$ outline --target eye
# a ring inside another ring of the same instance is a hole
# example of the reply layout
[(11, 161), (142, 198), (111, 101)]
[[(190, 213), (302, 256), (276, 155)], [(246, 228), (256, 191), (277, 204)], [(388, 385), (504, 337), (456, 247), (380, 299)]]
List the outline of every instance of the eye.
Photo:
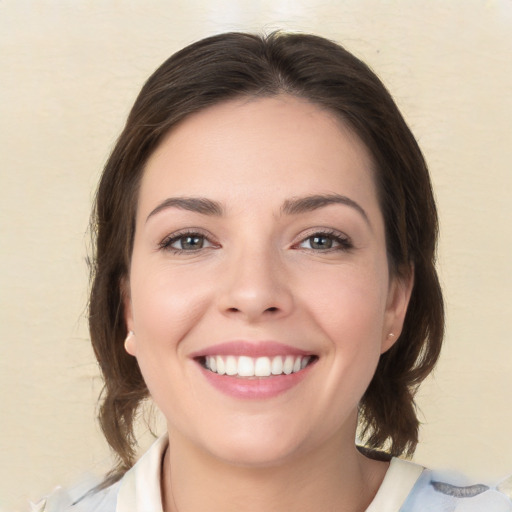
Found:
[(189, 232), (185, 232), (171, 235), (163, 240), (160, 244), (160, 248), (178, 253), (187, 252), (192, 252), (215, 246), (203, 233)]
[(349, 238), (337, 232), (317, 232), (307, 237), (298, 244), (298, 247), (305, 249), (322, 252), (341, 250), (340, 251), (351, 249), (353, 246)]
[(203, 235), (186, 235), (180, 237), (169, 245), (176, 249), (188, 251), (189, 250), (197, 250), (202, 248), (209, 243), (208, 242)]

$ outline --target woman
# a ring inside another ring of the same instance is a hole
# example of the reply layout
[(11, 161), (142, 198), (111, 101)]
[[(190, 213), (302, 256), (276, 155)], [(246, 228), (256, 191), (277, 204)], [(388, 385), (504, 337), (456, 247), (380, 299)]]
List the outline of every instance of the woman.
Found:
[[(443, 303), (434, 263), (437, 233), (437, 215), (427, 168), (416, 142), (386, 89), (368, 67), (336, 44), (315, 36), (276, 33), (266, 37), (243, 34), (224, 34), (195, 43), (171, 57), (148, 80), (137, 99), (100, 181), (93, 221), (97, 238), (90, 306), (90, 329), (93, 346), (106, 381), (99, 421), (120, 463), (101, 487), (77, 498), (71, 510), (140, 511), (324, 511), (512, 510), (511, 500), (501, 491), (483, 486), (461, 487), (440, 480), (429, 470), (393, 457), (413, 454), (419, 436), (413, 394), (438, 360), (443, 333)], [(167, 420), (168, 432), (134, 465), (134, 420), (141, 401), (151, 396)], [(56, 510), (59, 498), (49, 499), (45, 510)], [(356, 430), (363, 447), (355, 447)]]

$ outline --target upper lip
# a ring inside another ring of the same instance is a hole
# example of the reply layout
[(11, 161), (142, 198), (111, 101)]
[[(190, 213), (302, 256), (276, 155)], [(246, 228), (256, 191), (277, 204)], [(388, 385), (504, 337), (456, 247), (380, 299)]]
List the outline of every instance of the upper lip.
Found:
[(230, 341), (212, 345), (193, 353), (189, 356), (193, 358), (222, 355), (226, 356), (230, 355), (235, 356), (264, 357), (283, 356), (289, 355), (298, 356), (309, 356), (313, 353), (286, 344), (275, 341), (241, 341)]

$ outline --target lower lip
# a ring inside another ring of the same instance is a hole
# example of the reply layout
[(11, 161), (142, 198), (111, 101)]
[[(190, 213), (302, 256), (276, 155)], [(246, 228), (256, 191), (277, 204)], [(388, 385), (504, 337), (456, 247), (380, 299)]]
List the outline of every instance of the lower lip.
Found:
[(297, 385), (306, 377), (314, 363), (312, 363), (305, 368), (295, 373), (287, 375), (283, 375), (264, 377), (242, 378), (234, 376), (220, 375), (204, 368), (200, 366), (202, 373), (211, 385), (223, 393), (232, 397), (246, 399), (268, 399), (284, 393)]

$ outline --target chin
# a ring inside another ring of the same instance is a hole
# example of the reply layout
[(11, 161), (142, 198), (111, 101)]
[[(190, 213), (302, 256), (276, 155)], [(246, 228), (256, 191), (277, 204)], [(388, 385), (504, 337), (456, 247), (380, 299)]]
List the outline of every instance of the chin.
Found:
[(229, 443), (225, 446), (221, 447), (216, 446), (215, 451), (211, 453), (219, 460), (227, 464), (234, 466), (248, 468), (268, 468), (280, 466), (293, 459), (300, 451), (299, 447), (290, 445), (289, 440), (285, 446), (281, 443), (272, 443), (266, 438), (262, 443), (262, 439), (254, 440), (243, 442), (239, 440)]
[(230, 465), (249, 468), (257, 468), (276, 467), (294, 459), (307, 450), (307, 446), (314, 444), (313, 437), (306, 427), (296, 431), (297, 424), (291, 425), (276, 419), (268, 418), (264, 421), (252, 418), (249, 422), (240, 423), (235, 421), (233, 425), (215, 425), (208, 429), (201, 440), (197, 438), (191, 441), (198, 446), (202, 446), (202, 450), (218, 460)]

